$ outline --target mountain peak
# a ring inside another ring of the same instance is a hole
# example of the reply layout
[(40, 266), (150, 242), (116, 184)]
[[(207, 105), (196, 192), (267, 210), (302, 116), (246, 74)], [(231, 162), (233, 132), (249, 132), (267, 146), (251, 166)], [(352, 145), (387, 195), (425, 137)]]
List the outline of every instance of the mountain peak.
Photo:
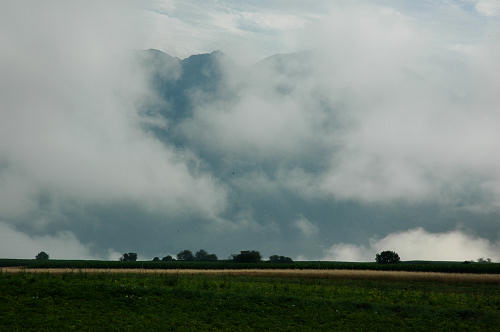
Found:
[(142, 51), (145, 55), (152, 58), (168, 60), (178, 60), (178, 58), (172, 56), (160, 50), (156, 49), (149, 49)]
[(195, 60), (193, 61), (204, 59), (210, 59), (214, 58), (218, 59), (226, 57), (226, 56), (222, 51), (216, 50), (209, 53), (203, 53), (190, 55), (190, 56), (184, 59), (183, 60), (183, 61), (187, 61), (189, 62)]

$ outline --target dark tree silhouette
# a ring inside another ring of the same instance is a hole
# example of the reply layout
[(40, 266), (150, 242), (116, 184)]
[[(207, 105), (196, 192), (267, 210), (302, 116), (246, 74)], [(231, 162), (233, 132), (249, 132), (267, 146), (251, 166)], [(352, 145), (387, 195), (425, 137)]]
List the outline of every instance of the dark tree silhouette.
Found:
[(190, 250), (183, 250), (177, 254), (177, 260), (186, 261), (192, 261), (194, 260), (194, 256)]
[(137, 253), (135, 253), (129, 252), (131, 253), (124, 253), (120, 259), (120, 261), (125, 262), (129, 262), (138, 260), (137, 259)]
[(195, 260), (198, 261), (204, 261), (206, 257), (209, 254), (203, 249), (201, 249), (195, 253)]
[(202, 249), (195, 253), (195, 260), (198, 261), (215, 261), (217, 260), (217, 256), (214, 254), (209, 254), (204, 250)]
[(275, 255), (273, 255), (269, 257), (269, 261), (273, 263), (292, 263), (293, 261), (290, 257)]
[(162, 258), (163, 263), (164, 262), (170, 262), (175, 260), (172, 256), (168, 255)]
[(232, 256), (234, 262), (243, 263), (253, 263), (260, 262), (261, 260), (261, 256), (259, 252), (257, 251), (240, 251), (240, 254), (236, 254)]
[(159, 257), (154, 257), (152, 261), (155, 262), (159, 262), (160, 261)]
[(45, 252), (43, 251), (39, 253), (35, 256), (36, 260), (47, 260), (49, 259), (49, 255)]
[(217, 261), (218, 259), (217, 255), (215, 254), (208, 254), (205, 258), (206, 261)]
[(383, 251), (380, 253), (376, 254), (376, 258), (375, 259), (377, 263), (382, 264), (395, 264), (400, 262), (400, 258), (398, 254), (396, 252), (392, 251)]

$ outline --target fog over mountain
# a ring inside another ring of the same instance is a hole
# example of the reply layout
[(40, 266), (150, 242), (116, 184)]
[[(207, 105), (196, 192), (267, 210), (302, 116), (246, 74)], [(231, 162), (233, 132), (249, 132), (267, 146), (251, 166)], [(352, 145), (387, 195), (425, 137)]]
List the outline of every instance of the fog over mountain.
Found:
[(123, 252), (136, 251), (144, 259), (201, 247), (222, 257), (243, 249), (258, 249), (266, 256), (277, 254), (301, 259), (372, 260), (377, 250), (396, 250), (403, 260), (416, 259), (464, 260), (485, 257), (500, 260), (500, 75), (499, 7), (496, 1), (384, 2), (377, 5), (361, 1), (332, 4), (324, 0), (309, 8), (299, 1), (241, 2), (184, 1), (118, 2), (83, 4), (54, 1), (44, 4), (7, 1), (0, 12), (0, 40), (5, 47), (0, 56), (0, 257), (29, 257), (44, 249), (55, 258), (115, 258)]

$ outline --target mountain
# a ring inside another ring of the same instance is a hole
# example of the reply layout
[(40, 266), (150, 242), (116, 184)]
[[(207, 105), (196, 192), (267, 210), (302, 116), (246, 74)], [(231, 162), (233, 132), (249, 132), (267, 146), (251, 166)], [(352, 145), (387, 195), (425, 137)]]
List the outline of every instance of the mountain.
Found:
[(162, 105), (148, 105), (167, 119), (174, 125), (192, 116), (194, 101), (198, 102), (203, 101), (209, 102), (218, 101), (226, 102), (238, 96), (238, 89), (259, 86), (258, 82), (275, 83), (274, 91), (284, 95), (291, 93), (312, 72), (310, 59), (312, 54), (308, 51), (286, 54), (279, 54), (268, 57), (250, 66), (238, 66), (227, 56), (223, 52), (217, 51), (209, 53), (192, 55), (184, 59), (176, 58), (154, 48), (140, 52), (140, 61), (149, 74), (149, 78), (153, 88), (163, 103)]
[(193, 101), (193, 97), (196, 95), (207, 97), (215, 96), (222, 80), (223, 73), (222, 66), (222, 61), (229, 62), (226, 56), (220, 51), (215, 51), (211, 53), (192, 55), (190, 57), (183, 59), (176, 58), (156, 49), (151, 49), (141, 52), (139, 59), (149, 75), (150, 82), (163, 103), (162, 106), (157, 105), (156, 106), (149, 105), (149, 107), (153, 107), (163, 116), (167, 118), (175, 124), (192, 115)]

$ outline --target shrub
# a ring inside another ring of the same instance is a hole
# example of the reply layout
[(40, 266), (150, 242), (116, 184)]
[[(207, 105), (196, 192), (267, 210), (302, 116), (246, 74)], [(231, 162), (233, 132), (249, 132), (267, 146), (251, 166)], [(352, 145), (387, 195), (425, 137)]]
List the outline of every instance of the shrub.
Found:
[(120, 259), (120, 261), (125, 262), (129, 262), (136, 261), (137, 259), (137, 253), (133, 253), (132, 252), (128, 253), (124, 253)]
[(193, 253), (189, 250), (183, 250), (177, 254), (177, 260), (186, 261), (194, 261), (194, 257)]
[(292, 263), (293, 261), (290, 257), (275, 255), (273, 255), (269, 257), (269, 261), (273, 263)]
[(49, 260), (49, 256), (46, 252), (42, 251), (43, 252), (38, 253), (35, 258), (37, 259), (35, 260)]
[(204, 250), (202, 249), (195, 253), (195, 260), (198, 261), (215, 261), (217, 260), (217, 256), (214, 254), (209, 254)]
[(233, 255), (233, 261), (239, 263), (256, 263), (261, 261), (261, 256), (259, 252), (257, 251), (241, 251), (240, 254)]
[(164, 262), (170, 262), (175, 260), (172, 256), (168, 255), (162, 258), (163, 263)]
[(492, 262), (491, 258), (478, 258), (477, 262), (480, 263), (490, 263)]
[(376, 254), (376, 258), (375, 259), (378, 264), (395, 264), (400, 262), (400, 258), (398, 254), (396, 252), (392, 251), (383, 251), (380, 253)]
[(218, 259), (217, 255), (215, 254), (209, 254), (205, 257), (205, 261), (217, 261)]

